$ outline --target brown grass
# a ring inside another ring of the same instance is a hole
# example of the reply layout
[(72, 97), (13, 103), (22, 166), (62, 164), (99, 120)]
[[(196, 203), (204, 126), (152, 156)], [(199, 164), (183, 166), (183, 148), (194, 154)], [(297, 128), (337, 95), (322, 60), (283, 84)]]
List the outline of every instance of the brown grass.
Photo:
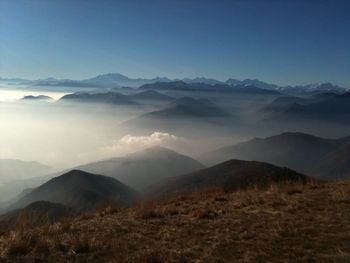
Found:
[(145, 202), (128, 209), (105, 208), (97, 212), (83, 215), (75, 219), (65, 220), (35, 228), (26, 228), (24, 224), (19, 224), (16, 230), (3, 233), (0, 237), (0, 262), (33, 262), (37, 260), (63, 262), (228, 262), (350, 262), (350, 181), (325, 184), (305, 184), (273, 185), (266, 190), (251, 189), (229, 193), (217, 190), (197, 192), (184, 196), (174, 196), (160, 202)]

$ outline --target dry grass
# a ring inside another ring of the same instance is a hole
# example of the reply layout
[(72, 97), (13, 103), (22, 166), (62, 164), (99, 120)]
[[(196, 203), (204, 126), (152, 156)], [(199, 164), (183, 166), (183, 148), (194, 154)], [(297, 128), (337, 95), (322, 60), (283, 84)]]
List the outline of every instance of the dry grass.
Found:
[(161, 202), (146, 202), (129, 209), (119, 209), (106, 208), (93, 214), (84, 215), (73, 220), (65, 220), (35, 228), (27, 229), (20, 227), (15, 231), (7, 232), (0, 236), (0, 261), (19, 262), (53, 261), (60, 262), (213, 262), (350, 262), (350, 182), (339, 182), (330, 184), (284, 185), (274, 185), (264, 190), (252, 189), (230, 193), (225, 193), (219, 190), (198, 192), (185, 196), (175, 196)]

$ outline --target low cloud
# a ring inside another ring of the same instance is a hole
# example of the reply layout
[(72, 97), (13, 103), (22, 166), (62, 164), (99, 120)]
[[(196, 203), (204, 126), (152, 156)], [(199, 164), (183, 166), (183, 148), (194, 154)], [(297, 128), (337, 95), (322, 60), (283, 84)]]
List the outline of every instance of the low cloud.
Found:
[(168, 133), (158, 132), (154, 132), (150, 135), (146, 136), (133, 136), (129, 134), (125, 136), (124, 136), (118, 141), (121, 145), (139, 148), (156, 146), (161, 145), (165, 146), (165, 145), (174, 143), (180, 140), (177, 136)]
[(122, 137), (118, 140), (113, 141), (111, 145), (104, 147), (104, 151), (106, 155), (123, 155), (140, 150), (146, 148), (150, 147), (159, 146), (167, 147), (175, 149), (179, 146), (185, 144), (185, 140), (182, 138), (170, 133), (162, 132), (155, 131), (149, 135), (140, 136), (136, 136), (129, 134)]

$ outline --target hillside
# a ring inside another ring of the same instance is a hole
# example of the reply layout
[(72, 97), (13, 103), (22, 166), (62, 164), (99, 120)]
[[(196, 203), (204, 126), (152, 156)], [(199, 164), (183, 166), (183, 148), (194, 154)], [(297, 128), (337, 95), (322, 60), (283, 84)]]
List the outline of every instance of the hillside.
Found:
[(350, 160), (350, 142), (340, 146), (335, 150), (326, 155), (320, 160), (318, 166), (312, 171), (317, 175), (323, 178), (330, 180), (335, 178), (338, 179), (350, 179), (350, 170), (349, 166)]
[(94, 214), (85, 215), (70, 221), (66, 220), (52, 225), (6, 233), (0, 236), (1, 262), (32, 262), (36, 261), (75, 262), (117, 262), (126, 263), (157, 262), (161, 263), (196, 262), (224, 262), (253, 263), (257, 262), (286, 263), (333, 262), (345, 263), (350, 261), (350, 201), (350, 182), (324, 184), (288, 185), (271, 186), (267, 191), (253, 189), (229, 193), (218, 191), (197, 192), (191, 195), (177, 197), (157, 203), (147, 202), (126, 210), (107, 209)]
[(15, 229), (17, 223), (21, 222), (25, 223), (25, 227), (31, 227), (48, 222), (51, 223), (63, 218), (72, 217), (76, 215), (76, 211), (73, 209), (64, 205), (45, 201), (39, 201), (32, 203), (23, 208), (12, 211), (0, 216), (0, 224), (3, 228), (6, 227), (11, 229)]
[(266, 163), (252, 161), (230, 160), (211, 167), (194, 172), (189, 174), (177, 176), (164, 181), (158, 185), (149, 190), (150, 195), (154, 197), (161, 197), (181, 193), (185, 193), (212, 188), (221, 188), (227, 191), (231, 191), (239, 189), (244, 189), (252, 187), (265, 188), (274, 183), (279, 183), (294, 182), (305, 183), (312, 180), (311, 178), (288, 169), (279, 167)]
[(151, 147), (126, 156), (83, 165), (78, 167), (78, 169), (93, 173), (101, 174), (115, 178), (127, 185), (137, 190), (142, 190), (166, 178), (195, 171), (205, 167), (197, 161), (187, 156), (179, 154), (176, 152), (166, 148), (158, 147)]
[[(265, 138), (256, 138), (249, 141), (226, 147), (210, 152), (202, 154), (199, 158), (202, 162), (208, 165), (218, 163), (222, 161), (234, 158), (245, 160), (253, 160), (271, 163), (280, 166), (285, 166), (300, 172), (311, 173), (318, 176), (319, 172), (318, 166), (322, 164), (322, 159), (345, 144), (350, 143), (350, 139), (348, 137), (336, 139), (327, 139), (301, 133), (293, 133), (289, 132)], [(335, 166), (338, 164), (329, 162), (329, 166)], [(334, 173), (332, 176), (336, 176)]]
[(10, 206), (7, 210), (11, 210), (24, 207), (31, 203), (39, 201), (47, 201), (55, 203), (59, 203), (73, 208), (80, 211), (95, 209), (95, 208), (104, 203), (113, 202), (117, 203), (122, 206), (125, 205), (129, 205), (137, 199), (136, 193), (131, 189), (113, 178), (89, 173), (78, 170), (74, 170), (54, 178), (43, 184), (22, 197), (16, 202)]

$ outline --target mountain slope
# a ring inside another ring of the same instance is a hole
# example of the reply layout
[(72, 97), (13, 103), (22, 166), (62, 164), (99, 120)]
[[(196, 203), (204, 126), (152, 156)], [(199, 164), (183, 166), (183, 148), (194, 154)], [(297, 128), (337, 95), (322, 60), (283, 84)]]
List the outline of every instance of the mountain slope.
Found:
[(318, 176), (327, 179), (350, 179), (350, 166), (349, 168), (350, 160), (350, 143), (345, 143), (340, 145), (337, 149), (324, 156), (318, 163), (318, 165), (314, 168), (312, 172)]
[(222, 148), (214, 151), (203, 154), (198, 158), (205, 164), (213, 164), (234, 158), (245, 160), (253, 160), (271, 163), (280, 166), (285, 166), (298, 171), (308, 173), (315, 175), (314, 173), (322, 161), (321, 160), (327, 155), (336, 150), (344, 144), (350, 141), (349, 137), (337, 139), (327, 139), (301, 133), (285, 133), (270, 137), (264, 139), (258, 138), (245, 142), (231, 146)]
[(334, 182), (325, 184), (316, 184), (276, 185), (265, 191), (257, 189), (225, 193), (221, 191), (212, 191), (198, 192), (192, 195), (178, 196), (163, 201), (142, 203), (132, 208), (119, 210), (118, 213), (106, 211), (56, 224), (40, 226), (12, 232), (8, 231), (0, 236), (1, 262), (116, 262), (120, 263), (143, 262), (165, 262), (169, 263), (190, 262), (217, 262), (306, 263), (316, 262), (325, 263), (348, 263), (350, 259), (350, 207), (349, 202), (350, 182)]
[(204, 166), (197, 161), (187, 156), (179, 154), (172, 150), (160, 147), (152, 147), (123, 157), (111, 159), (79, 166), (78, 169), (93, 173), (97, 173), (116, 178), (125, 184), (137, 190), (141, 190), (162, 180), (169, 177), (175, 176), (180, 174), (187, 173), (204, 168)]
[(76, 211), (69, 207), (61, 204), (53, 203), (46, 201), (38, 201), (30, 204), (24, 208), (19, 209), (12, 211), (0, 216), (0, 223), (2, 226), (5, 225), (10, 228), (16, 228), (16, 222), (20, 222), (25, 220), (25, 227), (32, 227), (41, 224), (51, 223), (63, 218), (71, 217), (76, 215)]
[(241, 189), (244, 189), (255, 186), (259, 187), (267, 187), (273, 183), (300, 182), (305, 183), (312, 179), (304, 175), (296, 172), (287, 168), (282, 168), (266, 163), (251, 161), (231, 160), (219, 164), (212, 167), (200, 170), (189, 174), (177, 176), (164, 181), (160, 184), (152, 189), (149, 190), (153, 196), (162, 196), (177, 193), (192, 192), (196, 190), (200, 190), (218, 187), (230, 191)]
[(97, 206), (110, 201), (119, 203), (121, 205), (130, 205), (137, 197), (135, 192), (131, 189), (113, 178), (100, 175), (93, 174), (78, 170), (74, 170), (52, 179), (40, 186), (21, 198), (15, 203), (11, 205), (8, 209), (15, 209), (27, 206), (28, 204), (39, 201), (47, 201), (55, 203), (59, 203), (73, 208), (80, 211), (88, 210), (96, 208)]

